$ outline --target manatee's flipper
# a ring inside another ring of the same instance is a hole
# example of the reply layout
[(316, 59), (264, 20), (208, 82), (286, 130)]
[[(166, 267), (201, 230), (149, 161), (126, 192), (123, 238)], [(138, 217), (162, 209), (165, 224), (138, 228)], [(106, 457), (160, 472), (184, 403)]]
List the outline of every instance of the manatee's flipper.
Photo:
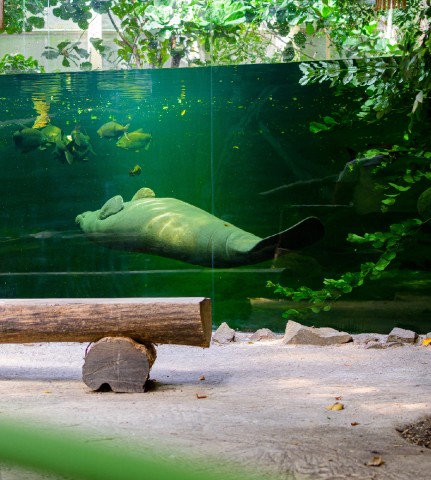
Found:
[(124, 208), (124, 204), (123, 199), (120, 195), (116, 195), (107, 201), (100, 210), (98, 216), (100, 220), (104, 220), (110, 216), (114, 215), (120, 211)]
[(275, 251), (276, 249), (295, 250), (299, 250), (320, 240), (324, 234), (324, 227), (321, 221), (315, 217), (308, 217), (289, 228), (283, 231), (263, 239), (257, 243), (250, 253), (253, 255), (263, 251)]
[(156, 196), (153, 190), (147, 187), (142, 187), (144, 188), (139, 189), (132, 198), (131, 200), (132, 202), (143, 198), (153, 198)]

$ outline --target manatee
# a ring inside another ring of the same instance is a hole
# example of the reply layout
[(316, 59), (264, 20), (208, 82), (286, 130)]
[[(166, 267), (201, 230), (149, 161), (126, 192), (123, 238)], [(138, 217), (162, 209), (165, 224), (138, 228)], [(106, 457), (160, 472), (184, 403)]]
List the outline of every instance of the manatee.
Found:
[(174, 198), (159, 198), (149, 197), (139, 198), (129, 202), (124, 202), (121, 196), (117, 195), (108, 201), (100, 210), (83, 212), (76, 217), (76, 221), (87, 237), (96, 243), (111, 248), (157, 255), (207, 267), (227, 268), (253, 264), (272, 259), (280, 250), (298, 250), (319, 240), (323, 235), (323, 226), (319, 218), (309, 217), (281, 232), (265, 238), (261, 238), (224, 221), (197, 207)]
[(128, 129), (130, 124), (123, 126), (116, 122), (112, 121), (103, 125), (97, 130), (97, 134), (102, 138), (117, 138), (121, 136), (126, 133)]
[(137, 131), (131, 132), (126, 135), (124, 135), (120, 138), (116, 144), (118, 147), (123, 148), (127, 150), (137, 150), (144, 149), (148, 151), (152, 137), (152, 135), (148, 133), (144, 133), (142, 129), (138, 129)]
[(112, 215), (114, 215), (123, 209), (124, 205), (123, 198), (119, 195), (117, 195), (108, 200), (99, 211), (98, 217), (101, 221), (107, 218)]
[(136, 192), (132, 198), (131, 201), (134, 201), (143, 198), (147, 198), (154, 197), (156, 196), (154, 191), (151, 189), (147, 187), (143, 187)]
[(22, 153), (27, 153), (38, 148), (43, 150), (48, 142), (48, 140), (45, 136), (41, 131), (34, 128), (22, 128), (13, 133), (13, 140), (16, 148)]

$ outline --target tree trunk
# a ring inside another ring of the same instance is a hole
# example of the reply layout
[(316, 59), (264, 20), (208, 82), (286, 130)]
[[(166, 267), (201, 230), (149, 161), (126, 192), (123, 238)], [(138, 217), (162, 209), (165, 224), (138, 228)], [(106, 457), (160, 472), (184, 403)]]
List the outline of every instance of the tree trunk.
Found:
[(210, 346), (211, 332), (211, 300), (203, 298), (186, 297), (182, 298), (170, 298), (66, 299), (30, 299), (0, 300), (0, 343), (59, 342), (93, 342), (108, 336), (125, 336), (142, 343), (160, 343), (188, 345), (206, 347)]
[(84, 383), (94, 390), (98, 390), (108, 385), (112, 391), (119, 393), (141, 393), (145, 391), (145, 384), (149, 376), (150, 370), (156, 358), (156, 348), (151, 344), (140, 344), (127, 337), (107, 337), (100, 340), (92, 346), (85, 356), (85, 362), (82, 370)]

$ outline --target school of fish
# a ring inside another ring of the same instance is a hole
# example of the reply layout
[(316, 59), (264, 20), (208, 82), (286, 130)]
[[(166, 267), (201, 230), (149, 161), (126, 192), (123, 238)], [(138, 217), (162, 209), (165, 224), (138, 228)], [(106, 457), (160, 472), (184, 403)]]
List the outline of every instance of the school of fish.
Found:
[[(62, 163), (70, 165), (78, 161), (88, 161), (90, 155), (96, 155), (90, 137), (85, 130), (81, 128), (80, 124), (76, 124), (73, 130), (68, 135), (64, 133), (62, 129), (50, 123), (44, 124), (39, 129), (35, 123), (31, 129), (21, 125), (13, 134), (12, 137), (15, 147), (20, 153), (25, 154), (37, 149), (41, 150), (45, 150), (49, 147), (53, 147), (52, 154), (54, 158)], [(120, 148), (133, 151), (148, 150), (152, 139), (152, 134), (144, 132), (142, 128), (129, 132), (130, 124), (122, 125), (114, 121), (109, 121), (101, 126), (97, 131), (100, 138), (116, 140), (116, 146)], [(141, 174), (141, 168), (138, 164), (129, 171), (130, 176), (135, 176)]]

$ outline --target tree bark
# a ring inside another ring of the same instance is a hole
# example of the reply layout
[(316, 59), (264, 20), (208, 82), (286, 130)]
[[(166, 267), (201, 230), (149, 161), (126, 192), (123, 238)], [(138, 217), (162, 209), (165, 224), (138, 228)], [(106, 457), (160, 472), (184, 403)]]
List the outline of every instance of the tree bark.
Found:
[(186, 297), (182, 298), (166, 298), (70, 299), (30, 299), (0, 300), (0, 343), (59, 342), (93, 342), (109, 336), (125, 336), (142, 343), (162, 343), (209, 347), (211, 336), (211, 300), (203, 298)]
[(108, 385), (112, 391), (119, 393), (141, 393), (145, 391), (145, 384), (149, 377), (150, 370), (156, 358), (156, 348), (151, 344), (140, 344), (127, 337), (106, 337), (93, 344), (85, 356), (85, 362), (82, 370), (84, 383), (94, 390), (98, 390)]
[(1, 31), (4, 27), (4, 0), (0, 0), (0, 29)]

